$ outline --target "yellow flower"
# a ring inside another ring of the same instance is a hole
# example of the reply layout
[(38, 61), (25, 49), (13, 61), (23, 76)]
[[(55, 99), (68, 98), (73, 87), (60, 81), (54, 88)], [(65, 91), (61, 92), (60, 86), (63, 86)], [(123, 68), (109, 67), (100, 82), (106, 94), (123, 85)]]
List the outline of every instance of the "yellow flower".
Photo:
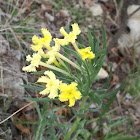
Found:
[(31, 65), (32, 65), (36, 67), (40, 66), (39, 65), (40, 59), (41, 61), (41, 56), (39, 54), (35, 53), (32, 55)]
[(38, 45), (40, 42), (40, 40), (35, 34), (32, 38), (32, 42), (36, 45)]
[(82, 95), (81, 97), (81, 92), (79, 91), (78, 90), (76, 86), (77, 86), (77, 83), (73, 82), (69, 85), (65, 84), (66, 83), (61, 83), (60, 85), (60, 89), (59, 100), (62, 102), (70, 100), (69, 101), (69, 106), (71, 107), (75, 105), (75, 101), (81, 99)]
[(37, 50), (39, 51), (37, 52), (41, 57), (46, 58), (46, 53), (44, 53), (43, 49), (39, 49), (41, 50)]
[(42, 50), (43, 45), (42, 44), (38, 44), (36, 45), (31, 45), (31, 49), (36, 52), (40, 50), (41, 48)]
[(48, 50), (51, 50), (50, 43), (52, 40), (52, 36), (48, 30), (44, 28), (41, 29), (43, 35), (45, 36), (42, 38), (40, 38), (35, 35), (32, 37), (32, 41), (34, 44), (35, 45), (31, 45), (32, 50), (36, 51), (35, 52), (40, 50), (40, 48), (41, 50), (44, 45)]
[(79, 35), (81, 32), (79, 27), (78, 24), (74, 23), (75, 24), (72, 24), (73, 33), (76, 35)]
[(73, 28), (72, 32), (69, 33), (69, 34), (65, 31), (63, 27), (60, 28), (60, 32), (63, 34), (64, 38), (65, 39), (58, 39), (58, 41), (60, 44), (61, 45), (67, 45), (69, 43), (73, 43), (71, 44), (75, 43), (76, 38), (77, 40), (77, 35), (81, 34), (79, 33), (81, 32), (79, 27), (78, 24), (74, 23), (73, 25), (72, 23), (72, 30)]
[(29, 54), (26, 58), (26, 59), (29, 63), (30, 62), (32, 63), (28, 66), (22, 68), (24, 69), (21, 70), (29, 72), (35, 72), (36, 71), (36, 67), (38, 67), (41, 59), (41, 56), (39, 54), (35, 53), (32, 55), (32, 58)]
[(51, 50), (47, 48), (50, 47), (50, 43), (52, 40), (52, 36), (48, 30), (44, 28), (41, 29), (41, 30), (44, 36), (44, 38), (41, 38), (41, 41), (45, 47), (49, 50)]
[(71, 44), (75, 43), (76, 38), (77, 40), (77, 35), (72, 32), (70, 32), (68, 36), (65, 37), (66, 40), (69, 40), (67, 41), (73, 43)]
[(41, 76), (38, 80), (37, 82), (46, 83), (46, 89), (45, 89), (39, 93), (43, 95), (49, 94), (49, 96), (48, 97), (52, 99), (53, 99), (58, 96), (58, 91), (60, 84), (60, 82), (57, 78), (56, 80), (55, 74), (51, 71), (47, 71), (43, 74), (47, 75), (47, 77), (45, 76)]
[(39, 38), (35, 35), (32, 37), (32, 42), (36, 45), (31, 45), (32, 50), (36, 52), (37, 51), (41, 49), (42, 49), (43, 46), (41, 42), (41, 39)]
[(68, 34), (64, 29), (62, 26), (60, 29), (61, 34), (64, 36), (68, 36)]
[(92, 59), (96, 56), (95, 55), (91, 50), (91, 47), (88, 47), (84, 49), (79, 49), (78, 52), (82, 57), (83, 60), (87, 59), (85, 58)]
[(47, 62), (45, 63), (50, 64), (51, 64), (55, 62), (56, 62), (56, 58), (58, 53), (60, 50), (60, 46), (57, 42), (57, 40), (53, 40), (55, 41), (55, 46), (52, 47), (52, 50), (48, 51), (46, 54), (46, 58), (49, 58)]
[(49, 31), (50, 30), (48, 30), (44, 28), (41, 29), (43, 36), (44, 34), (44, 38), (47, 38), (50, 42), (52, 39), (52, 37)]
[(22, 68), (23, 71), (32, 72), (36, 72), (36, 67), (31, 65), (30, 63), (30, 65)]
[(55, 38), (54, 40), (59, 44), (63, 46), (68, 44), (70, 42), (66, 42), (66, 40), (62, 39)]

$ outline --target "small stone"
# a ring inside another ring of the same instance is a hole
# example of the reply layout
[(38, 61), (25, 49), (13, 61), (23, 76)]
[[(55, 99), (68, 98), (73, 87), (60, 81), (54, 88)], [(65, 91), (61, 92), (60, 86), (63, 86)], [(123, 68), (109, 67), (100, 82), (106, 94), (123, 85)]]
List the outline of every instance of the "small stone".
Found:
[(97, 75), (97, 78), (100, 79), (104, 79), (109, 77), (108, 73), (107, 73), (102, 67)]
[(91, 12), (93, 16), (101, 16), (103, 14), (103, 10), (100, 4), (93, 4), (95, 5), (89, 8), (91, 9), (89, 9)]
[(134, 19), (132, 18), (128, 20), (128, 26), (130, 29), (130, 36), (133, 41), (136, 41), (140, 39), (140, 16), (139, 19)]
[(69, 17), (70, 16), (68, 10), (59, 10), (60, 15), (63, 17)]
[(89, 108), (92, 109), (94, 109), (98, 107), (96, 104), (92, 103)]
[(49, 20), (49, 21), (53, 22), (54, 21), (54, 17), (50, 14), (46, 12), (45, 11), (45, 15)]

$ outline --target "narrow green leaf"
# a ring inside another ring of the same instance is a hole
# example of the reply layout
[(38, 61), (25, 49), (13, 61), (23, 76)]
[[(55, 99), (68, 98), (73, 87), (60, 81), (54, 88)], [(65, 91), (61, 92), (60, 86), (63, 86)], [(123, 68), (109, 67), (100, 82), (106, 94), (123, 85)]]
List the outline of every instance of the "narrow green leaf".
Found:
[(41, 102), (52, 101), (59, 100), (57, 99), (51, 99), (47, 97), (43, 98), (28, 98), (24, 97), (25, 100), (36, 101), (37, 102)]
[(112, 65), (111, 63), (110, 70), (109, 77), (106, 83), (103, 88), (108, 88), (110, 84), (112, 77)]
[(66, 32), (69, 34), (70, 31), (69, 22), (66, 26)]
[(93, 28), (93, 36), (94, 42), (94, 46), (96, 46), (97, 39), (96, 36), (95, 30)]
[(91, 94), (97, 93), (101, 93), (107, 91), (107, 89), (101, 89), (92, 91), (88, 92)]
[(43, 70), (41, 71), (30, 73), (33, 74), (38, 75), (43, 74), (45, 74), (43, 73), (47, 70)]
[(102, 100), (99, 98), (100, 97), (95, 94), (89, 94), (89, 96), (93, 102), (98, 104), (98, 107), (94, 109), (89, 109), (90, 111), (95, 112), (99, 110), (102, 106)]
[(93, 70), (93, 75), (91, 77), (91, 81), (94, 82), (96, 77), (102, 66), (104, 61), (105, 55), (104, 55), (100, 56), (100, 57), (96, 62), (95, 66)]
[(40, 110), (36, 102), (34, 102), (34, 105), (38, 114), (39, 118), (40, 122), (42, 118), (42, 116)]
[(31, 85), (43, 88), (44, 90), (46, 87), (47, 86), (40, 85), (36, 83), (31, 83)]
[(99, 97), (102, 98), (106, 98), (115, 94), (116, 94), (116, 91), (117, 93), (120, 89), (121, 88), (117, 88), (117, 89), (111, 92), (103, 94), (99, 94)]
[(96, 56), (97, 51), (98, 53), (99, 45), (99, 37), (96, 42), (96, 45), (94, 47), (94, 52)]
[(88, 29), (88, 43), (91, 48), (91, 49), (94, 53), (94, 46), (93, 37), (90, 31)]
[(85, 46), (79, 43), (78, 44), (78, 48), (80, 49), (84, 49), (85, 47)]
[(120, 87), (113, 91), (114, 94), (113, 95), (106, 106), (104, 108), (101, 115), (100, 114), (100, 119), (99, 119), (100, 121), (103, 115), (104, 117), (104, 114), (108, 111), (110, 106), (116, 97), (116, 95), (120, 89)]
[(93, 58), (94, 61), (99, 57), (102, 55), (105, 55), (106, 54), (106, 50), (104, 49), (103, 49), (97, 53), (96, 54), (94, 60)]
[(80, 35), (78, 35), (78, 44), (81, 43), (79, 44), (83, 44), (82, 41), (83, 41), (83, 37)]
[(27, 85), (20, 85), (23, 87), (34, 90), (41, 91), (45, 89), (39, 87)]

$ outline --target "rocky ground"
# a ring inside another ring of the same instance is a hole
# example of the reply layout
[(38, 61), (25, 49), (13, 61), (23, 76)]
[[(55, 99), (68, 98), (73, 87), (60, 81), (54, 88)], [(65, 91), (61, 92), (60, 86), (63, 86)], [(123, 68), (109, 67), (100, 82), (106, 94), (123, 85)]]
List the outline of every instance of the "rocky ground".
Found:
[[(102, 34), (101, 29), (101, 25), (104, 25), (107, 35), (107, 55), (98, 80), (94, 88), (99, 88), (107, 79), (109, 74), (110, 64), (112, 64), (112, 69), (113, 73), (110, 87), (116, 88), (124, 81), (124, 87), (118, 94), (109, 111), (110, 115), (106, 117), (112, 117), (112, 121), (116, 121), (122, 119), (127, 119), (123, 123), (123, 125), (118, 125), (115, 131), (125, 130), (129, 136), (135, 137), (140, 135), (140, 78), (139, 74), (140, 66), (139, 67), (140, 61), (139, 59), (140, 55), (140, 4), (139, 0), (132, 1), (128, 0), (116, 1), (118, 0), (29, 0), (6, 0), (4, 1), (0, 1), (0, 106), (0, 122), (16, 111), (29, 103), (30, 102), (23, 99), (25, 97), (38, 97), (38, 92), (27, 89), (19, 85), (27, 84), (27, 85), (35, 81), (37, 77), (22, 71), (22, 67), (25, 65), (25, 56), (31, 52), (30, 46), (32, 42), (31, 39), (34, 34), (41, 35), (40, 30), (42, 28), (47, 28), (54, 37), (63, 38), (59, 31), (60, 27), (65, 27), (73, 23), (78, 23), (82, 32), (82, 37), (87, 38), (88, 30), (95, 31), (97, 38), (101, 38)], [(18, 120), (23, 121), (28, 121), (33, 122), (37, 120), (37, 115), (34, 110), (36, 109), (31, 105), (12, 116), (9, 120), (2, 123), (0, 129), (0, 139), (19, 140), (24, 138), (31, 139), (31, 135), (33, 132), (33, 125), (16, 124), (14, 122)], [(101, 134), (96, 136), (99, 139), (103, 139), (104, 135), (109, 128), (106, 123), (103, 123), (104, 128)], [(70, 116), (67, 107), (62, 110), (57, 111), (58, 115)], [(93, 113), (88, 117), (91, 119), (98, 117)], [(90, 127), (96, 126), (96, 122), (94, 122)], [(102, 49), (102, 42), (100, 42), (100, 46)], [(94, 108), (94, 103), (90, 108)]]

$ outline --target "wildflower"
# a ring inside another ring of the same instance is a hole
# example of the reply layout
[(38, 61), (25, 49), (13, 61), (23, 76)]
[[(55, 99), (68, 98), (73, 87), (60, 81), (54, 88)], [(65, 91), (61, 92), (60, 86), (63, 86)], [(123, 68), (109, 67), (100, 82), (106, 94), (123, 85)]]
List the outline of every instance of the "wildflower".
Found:
[(51, 50), (50, 43), (52, 40), (52, 36), (48, 30), (44, 28), (41, 29), (43, 35), (45, 36), (42, 38), (40, 38), (35, 35), (32, 37), (32, 41), (34, 44), (35, 45), (31, 45), (32, 50), (34, 50), (36, 52), (40, 50), (40, 48), (41, 50), (44, 45), (48, 50)]
[(41, 57), (46, 58), (46, 53), (44, 53), (43, 49), (39, 49), (41, 50), (38, 50), (37, 55), (38, 53)]
[(69, 106), (71, 107), (75, 105), (75, 101), (81, 99), (81, 95), (80, 90), (79, 92), (76, 86), (77, 86), (77, 83), (73, 82), (69, 85), (68, 85), (65, 83), (61, 83), (60, 85), (60, 89), (59, 100), (62, 102), (70, 100), (69, 101)]
[(38, 67), (41, 59), (41, 57), (38, 53), (34, 53), (32, 56), (32, 58), (29, 54), (26, 58), (26, 59), (29, 63), (30, 62), (32, 63), (28, 66), (22, 68), (24, 69), (21, 70), (29, 72), (35, 72), (36, 71), (36, 67)]
[(78, 24), (74, 23), (73, 25), (72, 23), (72, 32), (69, 33), (69, 34), (65, 31), (63, 27), (60, 28), (60, 32), (63, 34), (64, 38), (65, 39), (58, 39), (58, 41), (60, 44), (61, 45), (68, 45), (68, 43), (73, 43), (71, 44), (75, 43), (76, 38), (77, 40), (77, 35), (81, 34), (79, 33), (81, 32), (79, 27)]
[(52, 64), (55, 60), (56, 62), (57, 51), (54, 46), (53, 48), (52, 46), (53, 49), (46, 54), (46, 56), (48, 59), (46, 63), (48, 64)]
[(47, 72), (43, 73), (49, 77), (43, 76), (41, 76), (38, 80), (37, 82), (46, 83), (46, 89), (45, 89), (39, 93), (43, 95), (49, 94), (49, 96), (48, 97), (52, 99), (53, 99), (58, 96), (58, 91), (60, 83), (60, 82), (57, 78), (56, 80), (55, 74), (51, 71), (45, 71)]
[(57, 55), (60, 50), (60, 45), (56, 42), (58, 41), (54, 39), (55, 43), (55, 46), (52, 47), (52, 50), (48, 51), (46, 54), (46, 58), (49, 58), (47, 62), (45, 63), (50, 64), (55, 63), (57, 66), (57, 62), (56, 59)]
[(85, 58), (92, 59), (96, 56), (95, 55), (91, 50), (91, 47), (88, 47), (84, 49), (78, 49), (78, 53), (81, 55), (83, 60), (87, 59)]
[(35, 34), (32, 38), (32, 42), (36, 45), (38, 45), (40, 42), (40, 40)]
[(37, 44), (39, 45), (31, 45), (31, 49), (36, 52), (40, 50), (41, 48), (42, 50), (43, 45), (41, 44)]
[(74, 23), (75, 24), (72, 24), (73, 33), (76, 35), (79, 35), (81, 32), (79, 27), (78, 24)]
[[(52, 36), (48, 30), (44, 28), (41, 29), (43, 36), (44, 34), (44, 38), (41, 38), (41, 41), (42, 43), (49, 51), (50, 49), (50, 43), (52, 40)], [(48, 48), (49, 46), (49, 49)]]

